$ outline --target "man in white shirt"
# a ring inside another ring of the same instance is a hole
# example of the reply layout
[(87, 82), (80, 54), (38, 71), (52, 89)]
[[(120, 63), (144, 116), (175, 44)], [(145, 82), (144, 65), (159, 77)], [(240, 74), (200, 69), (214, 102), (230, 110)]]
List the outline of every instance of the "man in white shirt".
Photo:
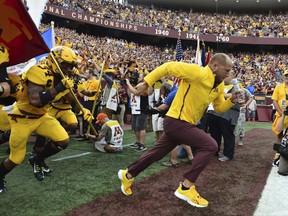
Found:
[(100, 132), (97, 136), (89, 134), (88, 133), (88, 138), (96, 142), (94, 143), (95, 149), (101, 152), (108, 153), (121, 152), (122, 150), (123, 137), (124, 133), (122, 128), (117, 120), (110, 120), (105, 113), (99, 113), (97, 117), (96, 124), (102, 124)]

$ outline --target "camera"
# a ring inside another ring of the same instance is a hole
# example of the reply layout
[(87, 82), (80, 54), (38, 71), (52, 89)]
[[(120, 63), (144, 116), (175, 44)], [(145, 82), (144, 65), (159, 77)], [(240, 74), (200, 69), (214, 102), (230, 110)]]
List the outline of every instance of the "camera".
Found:
[(273, 148), (273, 150), (279, 153), (283, 150), (284, 146), (280, 143), (274, 143)]
[(135, 86), (138, 84), (139, 73), (136, 71), (131, 71), (133, 72), (129, 72), (127, 77), (132, 85)]
[(278, 143), (274, 143), (273, 147), (273, 151), (274, 150), (286, 159), (288, 160), (288, 147), (281, 145), (283, 144)]

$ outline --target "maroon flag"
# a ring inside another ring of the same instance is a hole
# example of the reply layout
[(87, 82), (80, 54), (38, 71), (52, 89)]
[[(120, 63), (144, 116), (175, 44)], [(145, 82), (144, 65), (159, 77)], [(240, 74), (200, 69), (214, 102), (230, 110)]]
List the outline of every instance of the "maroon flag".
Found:
[(7, 47), (9, 54), (9, 61), (8, 66), (9, 66), (25, 62), (32, 58), (41, 54), (50, 52), (50, 51), (39, 32), (34, 23), (23, 4), (20, 0), (0, 0), (0, 12), (1, 16), (0, 23), (0, 46)]

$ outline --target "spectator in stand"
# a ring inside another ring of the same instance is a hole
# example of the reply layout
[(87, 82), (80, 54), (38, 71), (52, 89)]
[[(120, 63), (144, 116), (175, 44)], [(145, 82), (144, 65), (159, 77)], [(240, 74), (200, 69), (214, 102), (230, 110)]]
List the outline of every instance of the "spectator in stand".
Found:
[(151, 27), (156, 27), (165, 30), (173, 29), (178, 31), (180, 27), (185, 32), (197, 33), (199, 29), (201, 34), (212, 34), (232, 36), (251, 37), (288, 37), (288, 32), (287, 18), (286, 14), (279, 13), (268, 16), (265, 14), (249, 15), (251, 14), (237, 14), (236, 12), (232, 14), (193, 12), (192, 11), (158, 8), (154, 5), (153, 8), (141, 5), (122, 4), (112, 1), (92, 1), (84, 2), (78, 0), (76, 4), (74, 1), (68, 3), (64, 1), (50, 0), (51, 3), (77, 12), (91, 14), (95, 16), (140, 26)]
[(255, 88), (252, 81), (251, 81), (249, 85), (247, 86), (247, 90), (253, 95), (254, 95), (255, 89)]
[[(100, 86), (99, 88), (100, 82), (94, 76), (94, 70), (90, 69), (88, 69), (87, 71), (86, 69), (87, 79), (84, 84), (85, 85), (85, 89), (88, 91), (94, 92), (100, 90)], [(83, 100), (82, 105), (92, 113), (94, 111), (92, 110), (94, 101), (98, 99), (100, 93), (96, 92), (97, 93), (93, 96), (87, 96), (80, 93), (79, 92), (79, 96), (83, 98)], [(83, 129), (84, 133), (87, 132), (88, 124), (89, 123), (85, 122), (83, 124)], [(97, 114), (97, 113), (94, 112), (94, 118), (96, 118)]]
[(120, 125), (123, 130), (124, 130), (124, 117), (126, 109), (126, 105), (128, 102), (128, 96), (127, 92), (124, 87), (123, 89), (123, 85), (120, 80), (116, 82), (119, 98), (119, 102), (120, 112), (115, 114), (116, 115), (112, 115), (112, 119), (118, 119)]
[(113, 113), (117, 113), (117, 109), (120, 101), (119, 102), (119, 97), (117, 85), (114, 79), (115, 78), (114, 73), (109, 70), (104, 70), (103, 78), (105, 79), (106, 83), (106, 84), (103, 91), (102, 106), (102, 112), (106, 114), (110, 120), (112, 117)]

